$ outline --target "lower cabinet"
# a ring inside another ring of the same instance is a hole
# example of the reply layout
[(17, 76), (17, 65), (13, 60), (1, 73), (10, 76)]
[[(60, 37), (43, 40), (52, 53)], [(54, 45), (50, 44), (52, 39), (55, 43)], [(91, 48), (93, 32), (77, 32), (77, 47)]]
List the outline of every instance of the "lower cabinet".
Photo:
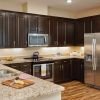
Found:
[(54, 82), (56, 83), (60, 83), (72, 81), (76, 80), (77, 81), (84, 82), (84, 60), (82, 59), (73, 58), (73, 59), (59, 60), (55, 61), (54, 66)]
[(8, 64), (4, 64), (10, 67), (23, 72), (29, 74), (31, 74), (31, 63), (26, 62), (24, 63), (18, 63)]
[(71, 81), (71, 73), (70, 60), (69, 59), (67, 60), (59, 60), (55, 61), (54, 66), (54, 81), (55, 83), (59, 83)]
[(84, 82), (84, 60), (82, 59), (71, 59), (72, 69), (72, 73), (71, 77), (72, 75), (72, 80), (76, 80), (82, 82)]

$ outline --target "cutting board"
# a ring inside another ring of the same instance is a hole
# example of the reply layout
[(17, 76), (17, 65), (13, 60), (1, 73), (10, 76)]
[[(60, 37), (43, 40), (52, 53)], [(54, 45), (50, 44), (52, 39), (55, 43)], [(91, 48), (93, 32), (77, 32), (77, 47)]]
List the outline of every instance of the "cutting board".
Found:
[(20, 89), (34, 84), (34, 82), (30, 80), (20, 79), (20, 80), (24, 82), (24, 84), (14, 83), (14, 79), (12, 80), (7, 80), (3, 82), (2, 83), (2, 84), (13, 88)]

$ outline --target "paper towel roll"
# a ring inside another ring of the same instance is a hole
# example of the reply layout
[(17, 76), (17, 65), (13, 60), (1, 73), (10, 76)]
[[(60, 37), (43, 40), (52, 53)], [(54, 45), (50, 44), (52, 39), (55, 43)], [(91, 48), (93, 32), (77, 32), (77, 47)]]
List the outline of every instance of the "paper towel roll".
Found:
[(42, 64), (41, 67), (41, 76), (46, 76), (46, 64)]

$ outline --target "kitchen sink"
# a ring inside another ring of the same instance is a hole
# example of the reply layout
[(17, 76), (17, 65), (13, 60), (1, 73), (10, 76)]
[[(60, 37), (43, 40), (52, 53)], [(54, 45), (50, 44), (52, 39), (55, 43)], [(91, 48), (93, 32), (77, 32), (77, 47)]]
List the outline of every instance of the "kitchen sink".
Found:
[(15, 72), (7, 69), (0, 69), (0, 78), (10, 77), (12, 76), (16, 76), (19, 75)]

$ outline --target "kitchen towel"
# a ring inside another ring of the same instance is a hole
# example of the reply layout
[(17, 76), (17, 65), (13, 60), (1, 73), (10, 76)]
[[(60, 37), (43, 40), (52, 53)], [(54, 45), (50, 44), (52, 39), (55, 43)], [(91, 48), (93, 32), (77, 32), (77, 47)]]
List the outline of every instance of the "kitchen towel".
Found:
[(46, 64), (41, 64), (41, 76), (46, 76)]

